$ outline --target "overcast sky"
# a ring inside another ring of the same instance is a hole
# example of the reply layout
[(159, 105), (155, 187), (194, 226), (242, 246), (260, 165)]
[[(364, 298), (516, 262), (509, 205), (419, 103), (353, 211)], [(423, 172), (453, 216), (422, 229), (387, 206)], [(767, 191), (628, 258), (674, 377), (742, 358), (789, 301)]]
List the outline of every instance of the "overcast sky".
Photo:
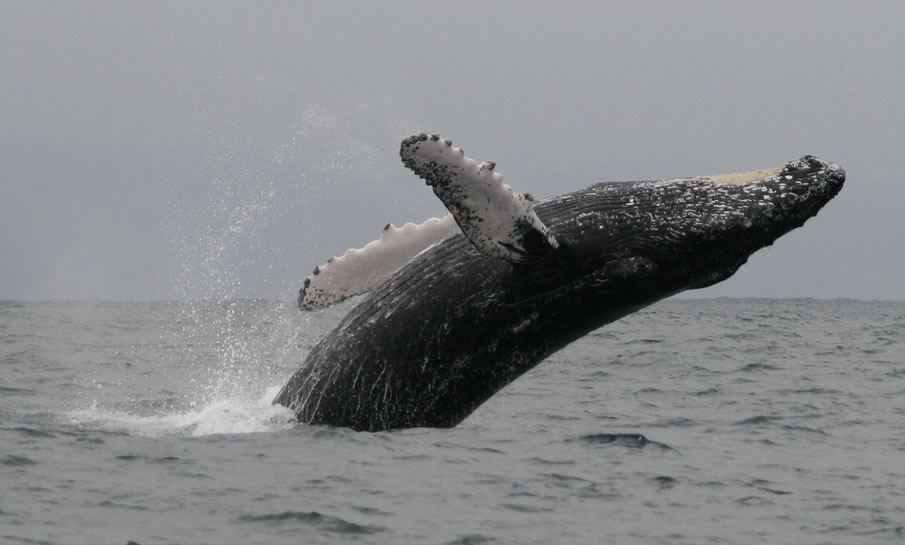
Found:
[(494, 160), (510, 185), (543, 198), (606, 180), (651, 179), (771, 167), (809, 152), (840, 163), (849, 173), (845, 190), (812, 221), (756, 255), (730, 281), (694, 294), (704, 296), (905, 298), (905, 2), (425, 2), (0, 2), (0, 299), (160, 299), (237, 296), (295, 299), (302, 278), (327, 257), (375, 239), (386, 222), (420, 221), (445, 212), (430, 190), (399, 163), (397, 146), (404, 137), (420, 131), (441, 132), (478, 160)]

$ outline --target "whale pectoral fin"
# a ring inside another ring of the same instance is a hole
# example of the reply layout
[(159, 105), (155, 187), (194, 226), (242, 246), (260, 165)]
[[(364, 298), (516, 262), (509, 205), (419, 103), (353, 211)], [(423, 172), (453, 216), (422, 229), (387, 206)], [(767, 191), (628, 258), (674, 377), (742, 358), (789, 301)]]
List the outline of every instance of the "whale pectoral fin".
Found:
[(481, 253), (517, 263), (525, 263), (544, 256), (549, 250), (558, 248), (557, 240), (536, 214), (533, 208), (533, 199), (530, 195), (515, 192), (507, 185), (502, 183), (503, 175), (494, 172), (495, 162), (479, 163), (464, 155), (464, 151), (436, 135), (422, 134), (407, 138), (401, 143), (400, 155), (405, 166), (427, 182), (451, 213), (465, 235)]
[(302, 311), (328, 307), (350, 297), (370, 291), (417, 254), (452, 234), (458, 232), (458, 227), (450, 214), (442, 218), (432, 218), (420, 224), (407, 223), (400, 228), (388, 223), (379, 238), (358, 249), (349, 249), (342, 256), (330, 258), (325, 264), (318, 265), (306, 279), (299, 293), (298, 305)]

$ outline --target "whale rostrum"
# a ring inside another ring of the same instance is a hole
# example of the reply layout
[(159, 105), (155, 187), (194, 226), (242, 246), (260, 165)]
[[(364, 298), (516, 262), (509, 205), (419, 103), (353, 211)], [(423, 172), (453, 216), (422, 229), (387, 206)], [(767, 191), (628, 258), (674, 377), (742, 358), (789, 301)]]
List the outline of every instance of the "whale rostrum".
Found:
[(807, 155), (776, 168), (730, 174), (632, 182), (604, 182), (540, 202), (505, 185), (493, 162), (476, 162), (438, 135), (420, 134), (403, 140), (400, 151), (403, 164), (427, 182), (450, 212), (449, 216), (399, 228), (388, 225), (379, 239), (318, 266), (300, 289), (299, 306), (304, 310), (326, 307), (353, 295), (368, 293), (312, 351), (274, 400), (294, 411), (299, 421), (373, 431), (421, 426), (448, 427), (456, 425), (496, 392), (554, 352), (603, 325), (683, 290), (705, 287), (729, 277), (754, 253), (814, 216), (842, 188), (846, 174), (838, 165)]

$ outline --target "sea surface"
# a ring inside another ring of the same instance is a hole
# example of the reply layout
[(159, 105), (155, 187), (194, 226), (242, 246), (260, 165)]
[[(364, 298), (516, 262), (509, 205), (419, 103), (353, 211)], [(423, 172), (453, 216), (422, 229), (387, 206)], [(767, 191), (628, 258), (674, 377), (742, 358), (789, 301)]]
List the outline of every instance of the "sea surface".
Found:
[(905, 543), (905, 303), (840, 300), (667, 300), (603, 328), (556, 354), (502, 391), (456, 428), (369, 433), (294, 424), (291, 413), (269, 402), (311, 348), (349, 309), (350, 305), (303, 315), (290, 303), (256, 300), (198, 301), (182, 303), (0, 302), (0, 544), (601, 544), (814, 544)]

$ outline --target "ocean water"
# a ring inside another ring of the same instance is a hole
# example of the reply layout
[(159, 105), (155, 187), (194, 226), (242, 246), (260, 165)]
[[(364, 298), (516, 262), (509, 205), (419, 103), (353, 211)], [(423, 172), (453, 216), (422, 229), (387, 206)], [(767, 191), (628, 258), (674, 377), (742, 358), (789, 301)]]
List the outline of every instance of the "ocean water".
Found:
[(838, 300), (667, 300), (603, 328), (553, 356), (495, 396), (457, 428), (370, 433), (293, 424), (291, 413), (269, 402), (311, 348), (350, 307), (302, 315), (292, 304), (257, 300), (196, 301), (190, 303), (0, 302), (0, 544), (275, 544), (366, 543), (461, 544), (634, 543), (802, 544), (905, 543), (905, 303)]

